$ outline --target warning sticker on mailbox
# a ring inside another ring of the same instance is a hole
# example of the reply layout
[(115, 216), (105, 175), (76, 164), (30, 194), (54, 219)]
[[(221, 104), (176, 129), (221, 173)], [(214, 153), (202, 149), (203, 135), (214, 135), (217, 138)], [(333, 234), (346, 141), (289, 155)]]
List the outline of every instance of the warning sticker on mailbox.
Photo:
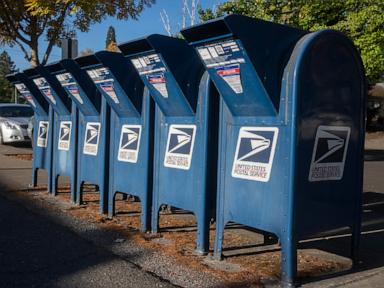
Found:
[(156, 73), (158, 74), (154, 74), (148, 75), (146, 76), (149, 82), (164, 98), (168, 98), (168, 93), (166, 85), (166, 80), (164, 74), (165, 73)]
[(342, 179), (350, 136), (350, 127), (340, 126), (319, 126), (317, 130), (312, 157), (308, 180), (311, 182), (319, 181), (338, 180)]
[(240, 64), (230, 64), (232, 65), (220, 66), (215, 68), (218, 75), (222, 77), (223, 80), (231, 87), (233, 91), (237, 94), (243, 93), (243, 89), (241, 81), (240, 70)]
[(50, 86), (44, 77), (40, 77), (40, 78), (33, 79), (34, 82), (41, 92), (55, 105), (56, 105), (56, 101), (52, 94), (51, 88)]
[(102, 67), (100, 68), (87, 70), (88, 75), (90, 76), (94, 83), (98, 85), (102, 90), (105, 93), (111, 98), (114, 103), (119, 104), (119, 100), (115, 91), (114, 82), (111, 71), (107, 68), (106, 67)]
[(276, 145), (278, 137), (278, 127), (241, 127), (238, 138), (232, 172), (232, 177), (256, 181), (267, 182), (269, 181), (272, 168)]
[(99, 83), (101, 89), (117, 104), (119, 104), (119, 101), (115, 91), (114, 86), (113, 80), (109, 79), (109, 80), (102, 82)]
[(84, 103), (82, 98), (81, 97), (78, 85), (70, 73), (64, 73), (56, 75), (56, 77), (67, 92), (71, 95), (81, 104), (83, 104)]
[(32, 106), (36, 108), (36, 105), (32, 97), (32, 95), (29, 90), (24, 84), (20, 83), (15, 85), (16, 88), (23, 98), (27, 100)]
[(196, 125), (170, 125), (169, 131), (164, 162), (164, 166), (174, 168), (186, 170), (190, 168), (193, 152), (195, 136), (196, 129)]
[(80, 104), (83, 104), (84, 103), (82, 98), (81, 98), (78, 86), (75, 84), (71, 84), (73, 85), (69, 85), (65, 87), (70, 94), (76, 99), (77, 99)]
[(60, 123), (60, 128), (58, 145), (58, 149), (61, 150), (68, 151), (70, 147), (71, 128), (72, 122), (70, 121), (63, 121), (61, 122)]
[(141, 129), (141, 125), (123, 125), (122, 127), (119, 147), (118, 158), (119, 161), (135, 163), (137, 162), (139, 149), (140, 145)]
[(47, 121), (40, 121), (39, 124), (37, 142), (37, 146), (40, 147), (45, 148), (47, 147), (49, 128), (49, 122)]
[(93, 155), (97, 155), (99, 142), (100, 134), (100, 128), (101, 124), (97, 122), (88, 122), (86, 126), (86, 127), (83, 152), (84, 154)]

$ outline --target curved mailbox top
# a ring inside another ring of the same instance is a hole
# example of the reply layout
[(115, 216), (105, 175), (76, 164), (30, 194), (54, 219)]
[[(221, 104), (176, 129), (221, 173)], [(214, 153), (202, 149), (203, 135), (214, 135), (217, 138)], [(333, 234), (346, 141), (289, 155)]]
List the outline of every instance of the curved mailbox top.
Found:
[(286, 26), (239, 15), (231, 15), (217, 19), (180, 31), (185, 39), (196, 48), (208, 72), (231, 112), (235, 116), (276, 116), (279, 110), (281, 85), (284, 68), (297, 41), (307, 32)]
[(43, 116), (47, 116), (49, 112), (49, 104), (38, 88), (32, 82), (24, 73), (20, 72), (19, 73), (11, 74), (7, 75), (6, 77), (10, 82), (14, 84), (16, 88), (23, 98), (25, 98), (34, 110), (37, 115)]
[(120, 44), (119, 47), (123, 54), (128, 57), (136, 69), (144, 83), (151, 93), (152, 96), (162, 111), (167, 116), (193, 116), (196, 110), (199, 85), (204, 68), (195, 51), (183, 40), (161, 35), (154, 34), (143, 38)]
[[(89, 99), (95, 99), (94, 95), (98, 93), (95, 88), (92, 82), (89, 78), (84, 71), (81, 70), (74, 60), (69, 59), (65, 59), (58, 62), (48, 65), (47, 69), (54, 75), (68, 95), (74, 102), (81, 112), (85, 115), (98, 115), (99, 113), (92, 101)], [(90, 97), (87, 95), (91, 95)]]
[(38, 67), (28, 69), (24, 71), (25, 75), (29, 77), (45, 97), (55, 111), (60, 115), (67, 115), (71, 114), (71, 101), (61, 86), (57, 79), (50, 74), (46, 68), (41, 66), (36, 66)]
[(106, 51), (100, 51), (95, 54), (99, 64), (87, 71), (96, 86), (105, 97), (112, 109), (116, 112), (119, 117), (139, 117), (141, 113), (142, 100), (144, 87), (142, 82), (131, 62), (126, 59), (121, 53), (110, 52)]

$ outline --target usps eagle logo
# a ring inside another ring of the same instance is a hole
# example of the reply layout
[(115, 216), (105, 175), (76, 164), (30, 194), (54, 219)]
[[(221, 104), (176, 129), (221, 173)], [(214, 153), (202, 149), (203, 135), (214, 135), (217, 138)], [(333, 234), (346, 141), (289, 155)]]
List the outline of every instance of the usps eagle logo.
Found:
[(195, 139), (196, 125), (171, 125), (169, 129), (168, 137), (165, 156), (164, 162), (164, 166), (179, 169), (189, 170), (192, 158), (194, 143)]
[(236, 178), (240, 178), (244, 179), (264, 182), (268, 182), (270, 177), (278, 134), (278, 128), (274, 127), (241, 127), (239, 131), (234, 160), (232, 168), (232, 176)]
[(308, 180), (311, 182), (319, 181), (336, 180), (342, 179), (348, 147), (350, 135), (350, 127), (340, 126), (320, 126), (317, 128), (309, 175)]

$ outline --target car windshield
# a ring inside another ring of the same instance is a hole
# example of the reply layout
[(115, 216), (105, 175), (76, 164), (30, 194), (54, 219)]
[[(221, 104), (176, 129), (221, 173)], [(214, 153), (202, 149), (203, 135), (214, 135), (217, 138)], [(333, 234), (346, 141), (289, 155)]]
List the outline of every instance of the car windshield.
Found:
[(7, 106), (3, 107), (0, 107), (0, 117), (32, 117), (34, 113), (32, 108), (28, 107), (18, 106)]

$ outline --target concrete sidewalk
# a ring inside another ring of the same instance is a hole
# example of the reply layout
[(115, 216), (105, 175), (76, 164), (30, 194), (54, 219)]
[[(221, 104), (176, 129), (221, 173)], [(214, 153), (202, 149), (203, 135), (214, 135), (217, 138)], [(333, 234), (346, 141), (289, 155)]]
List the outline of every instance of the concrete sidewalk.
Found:
[[(227, 283), (210, 275), (193, 271), (180, 265), (174, 260), (155, 251), (150, 251), (134, 242), (127, 239), (122, 242), (118, 241), (121, 237), (119, 234), (104, 230), (98, 226), (68, 215), (67, 210), (73, 209), (74, 205), (61, 201), (56, 197), (47, 197), (45, 203), (30, 202), (12, 193), (6, 193), (5, 191), (26, 189), (31, 180), (31, 162), (4, 155), (17, 153), (21, 150), (0, 147), (0, 187), (4, 187), (0, 193), (0, 224), (3, 228), (0, 237), (0, 279), (5, 279), (7, 285), (0, 283), (0, 287), (13, 287), (10, 283), (16, 283), (15, 287), (28, 287), (27, 282), (39, 287), (46, 285), (50, 287), (161, 287), (171, 285), (161, 279), (167, 279), (170, 283), (184, 287), (256, 287), (242, 283)], [(361, 240), (361, 261), (355, 270), (348, 270), (335, 275), (327, 275), (315, 278), (301, 279), (303, 287), (384, 287), (384, 179), (381, 175), (384, 170), (383, 153), (372, 149), (367, 158), (364, 190), (364, 225)], [(349, 261), (333, 254), (349, 257), (349, 235), (338, 234), (338, 236), (315, 239), (301, 243), (299, 248), (326, 254), (338, 261)], [(265, 286), (277, 286), (276, 278), (265, 282)], [(45, 173), (41, 173), (39, 180), (44, 184)], [(60, 207), (55, 210), (45, 208), (50, 206)], [(142, 271), (149, 271), (159, 278)], [(26, 282), (16, 280), (26, 278)]]

